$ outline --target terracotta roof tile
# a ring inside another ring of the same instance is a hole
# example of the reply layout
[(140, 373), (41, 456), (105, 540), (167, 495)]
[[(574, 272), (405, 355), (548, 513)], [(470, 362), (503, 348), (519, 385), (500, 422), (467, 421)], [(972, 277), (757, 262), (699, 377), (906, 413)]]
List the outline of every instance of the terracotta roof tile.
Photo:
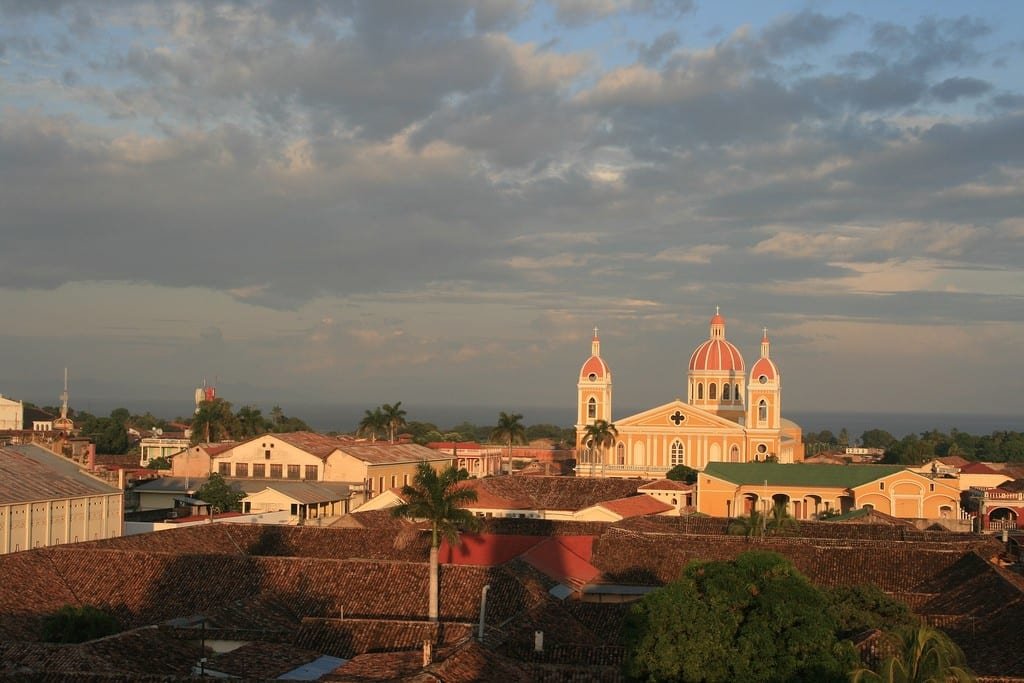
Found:
[(646, 495), (639, 495), (603, 502), (600, 506), (624, 518), (659, 514), (674, 509), (673, 506)]
[(690, 491), (694, 490), (694, 485), (679, 481), (665, 479), (650, 482), (637, 488), (639, 491), (658, 490), (681, 491)]

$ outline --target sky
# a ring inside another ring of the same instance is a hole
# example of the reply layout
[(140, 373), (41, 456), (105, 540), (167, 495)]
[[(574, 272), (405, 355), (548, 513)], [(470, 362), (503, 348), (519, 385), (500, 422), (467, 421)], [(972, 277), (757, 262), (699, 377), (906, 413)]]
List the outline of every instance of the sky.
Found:
[(685, 396), (687, 362), (719, 305), (731, 339), (752, 364), (765, 326), (783, 377), (783, 410), (1019, 413), (1024, 331), (1024, 7), (1020, 2), (945, 3), (592, 0), (157, 2), (0, 1), (0, 394), (52, 405), (69, 367), (72, 403), (180, 401), (183, 415), (204, 379), (235, 405), (374, 405), (402, 400), (412, 418), (429, 407), (490, 406), (519, 411), (534, 423), (552, 407), (573, 415), (578, 374), (596, 325), (614, 378), (614, 418)]

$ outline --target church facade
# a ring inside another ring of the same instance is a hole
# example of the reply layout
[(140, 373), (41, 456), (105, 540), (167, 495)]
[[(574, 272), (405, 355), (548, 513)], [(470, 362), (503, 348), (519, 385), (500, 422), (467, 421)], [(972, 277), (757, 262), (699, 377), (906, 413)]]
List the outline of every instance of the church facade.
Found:
[[(747, 372), (742, 353), (725, 337), (725, 318), (717, 312), (710, 322), (709, 338), (695, 349), (688, 360), (687, 401), (677, 399), (631, 416), (613, 419), (612, 404), (612, 371), (601, 355), (599, 338), (595, 329), (590, 356), (580, 370), (577, 387), (578, 418), (576, 422), (577, 476), (661, 478), (672, 467), (682, 464), (701, 471), (710, 462), (797, 462), (803, 459), (802, 433), (799, 426), (781, 416), (781, 375), (770, 355), (770, 344), (766, 329), (762, 337), (760, 355)], [(595, 444), (587, 433), (588, 427), (602, 420), (614, 425), (618, 434), (605, 445)]]

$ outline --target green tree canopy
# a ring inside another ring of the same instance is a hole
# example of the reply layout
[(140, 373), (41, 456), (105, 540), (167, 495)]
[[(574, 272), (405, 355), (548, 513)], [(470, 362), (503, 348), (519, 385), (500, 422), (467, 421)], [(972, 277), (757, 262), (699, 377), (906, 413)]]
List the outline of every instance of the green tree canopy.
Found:
[(385, 417), (385, 420), (389, 435), (389, 442), (394, 443), (397, 432), (399, 428), (406, 424), (406, 416), (407, 412), (401, 408), (401, 400), (393, 404), (383, 404), (380, 409)]
[(508, 472), (511, 473), (512, 461), (512, 451), (513, 443), (521, 443), (525, 442), (526, 435), (525, 428), (522, 422), (523, 415), (516, 413), (507, 413), (503, 411), (499, 415), (498, 423), (491, 432), (490, 437), (493, 441), (501, 441), (506, 443), (508, 448)]
[(196, 497), (223, 512), (234, 511), (240, 511), (240, 501), (245, 497), (244, 493), (231, 487), (220, 473), (212, 473), (206, 483), (196, 492)]
[(698, 471), (685, 465), (677, 465), (669, 470), (665, 475), (668, 480), (681, 481), (688, 484), (692, 484), (696, 482), (698, 474)]
[(211, 401), (202, 401), (199, 405), (198, 409), (192, 420), (191, 427), (192, 433), (191, 440), (193, 444), (208, 442), (216, 442), (237, 437), (240, 432), (239, 421), (232, 411), (231, 403), (221, 398), (215, 398)]
[(690, 562), (680, 578), (635, 604), (628, 615), (624, 633), (627, 650), (625, 669), (628, 676), (647, 681), (764, 681), (768, 682), (811, 681), (822, 683), (844, 680), (857, 661), (853, 647), (836, 639), (837, 624), (826, 599), (788, 560), (774, 553), (748, 552), (729, 562)]
[(850, 680), (854, 683), (972, 683), (977, 679), (966, 665), (966, 660), (962, 651), (946, 634), (934, 628), (926, 626), (918, 626), (911, 628), (903, 629), (896, 634), (899, 644), (899, 652), (882, 663), (877, 672), (866, 668), (859, 668), (852, 673)]
[(59, 610), (43, 619), (43, 641), (54, 643), (80, 643), (120, 632), (122, 628), (116, 617), (98, 608), (88, 605), (81, 606), (65, 605)]
[(387, 428), (387, 417), (379, 406), (373, 410), (365, 410), (364, 415), (357, 429), (357, 434), (365, 437), (369, 436), (371, 440), (376, 441), (378, 433), (385, 431)]

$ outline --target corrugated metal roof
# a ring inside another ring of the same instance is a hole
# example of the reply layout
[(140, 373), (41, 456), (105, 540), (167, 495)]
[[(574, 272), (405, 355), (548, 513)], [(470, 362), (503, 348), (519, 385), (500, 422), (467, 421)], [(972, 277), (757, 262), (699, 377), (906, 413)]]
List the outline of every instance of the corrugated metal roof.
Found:
[(355, 444), (347, 445), (338, 446), (340, 451), (362, 461), (372, 464), (389, 464), (410, 463), (424, 461), (434, 462), (451, 460), (452, 456), (425, 447), (417, 444), (382, 444), (368, 445)]
[(120, 490), (90, 476), (81, 470), (74, 462), (34, 445), (22, 445), (0, 449), (0, 503), (5, 504), (74, 497), (118, 493)]
[(351, 493), (349, 485), (335, 482), (308, 482), (276, 481), (264, 481), (265, 486), (256, 491), (248, 490), (249, 496), (269, 489), (277, 492), (301, 504), (338, 501), (349, 497)]

